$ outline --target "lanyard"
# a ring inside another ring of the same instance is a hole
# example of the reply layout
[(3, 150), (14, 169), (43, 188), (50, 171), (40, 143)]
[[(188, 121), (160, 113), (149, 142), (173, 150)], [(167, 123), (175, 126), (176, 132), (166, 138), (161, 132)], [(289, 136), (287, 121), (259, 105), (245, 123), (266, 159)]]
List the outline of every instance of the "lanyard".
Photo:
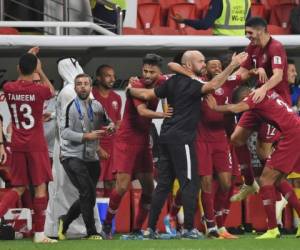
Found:
[[(77, 97), (76, 97), (74, 101), (75, 103), (76, 108), (79, 114), (79, 119), (82, 120), (83, 120), (83, 116), (80, 105), (80, 102)], [(89, 100), (88, 110), (87, 111), (89, 120), (92, 122), (93, 122), (94, 117), (91, 103)]]

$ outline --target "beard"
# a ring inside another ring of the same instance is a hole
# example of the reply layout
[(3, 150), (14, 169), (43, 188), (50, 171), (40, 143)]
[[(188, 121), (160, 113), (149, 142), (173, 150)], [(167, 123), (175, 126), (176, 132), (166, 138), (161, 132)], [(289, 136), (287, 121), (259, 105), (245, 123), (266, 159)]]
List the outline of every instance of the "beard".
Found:
[(203, 76), (203, 70), (202, 69), (200, 70), (196, 70), (194, 71), (195, 75), (199, 77)]
[(78, 93), (78, 97), (82, 100), (85, 100), (89, 97), (89, 93), (81, 93), (79, 95)]
[(99, 85), (106, 90), (108, 90), (113, 88), (114, 83), (105, 84), (100, 82), (99, 80), (97, 83)]

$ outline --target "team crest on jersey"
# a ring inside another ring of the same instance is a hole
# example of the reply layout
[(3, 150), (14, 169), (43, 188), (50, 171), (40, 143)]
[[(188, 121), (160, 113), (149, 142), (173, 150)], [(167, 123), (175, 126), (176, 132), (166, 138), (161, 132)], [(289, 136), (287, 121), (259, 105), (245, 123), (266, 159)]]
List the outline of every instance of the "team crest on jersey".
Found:
[(118, 110), (118, 102), (117, 101), (113, 101), (112, 104), (112, 106), (114, 110)]
[(220, 96), (224, 94), (224, 89), (222, 88), (217, 88), (219, 89), (215, 90), (215, 94)]
[(262, 57), (262, 63), (266, 63), (267, 61), (267, 55), (264, 53)]

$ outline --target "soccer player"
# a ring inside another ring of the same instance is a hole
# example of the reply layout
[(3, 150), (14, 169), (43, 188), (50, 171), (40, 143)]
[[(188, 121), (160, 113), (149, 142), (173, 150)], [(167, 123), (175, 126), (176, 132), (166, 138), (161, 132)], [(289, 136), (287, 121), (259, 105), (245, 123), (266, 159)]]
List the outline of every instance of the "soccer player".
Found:
[[(194, 228), (194, 218), (196, 202), (196, 198), (198, 194), (198, 185), (197, 162), (194, 141), (196, 134), (196, 129), (200, 116), (200, 112), (195, 112), (200, 106), (202, 96), (221, 87), (233, 70), (247, 57), (247, 53), (242, 53), (232, 57), (232, 62), (225, 70), (210, 81), (206, 83), (191, 78), (181, 74), (177, 74), (169, 79), (165, 84), (152, 89), (147, 89), (129, 88), (129, 92), (132, 96), (148, 101), (159, 98), (167, 98), (168, 104), (175, 109), (174, 116), (164, 120), (160, 135), (160, 160), (158, 170), (158, 184), (155, 190), (151, 207), (149, 219), (148, 230), (144, 233), (144, 237), (153, 238), (159, 238), (155, 232), (157, 220), (163, 205), (172, 187), (175, 178), (178, 178), (182, 195), (182, 201), (184, 212), (184, 231), (182, 235), (183, 238), (198, 239), (202, 237), (200, 233)], [(189, 71), (193, 76), (198, 78), (201, 74), (205, 65), (205, 59), (202, 53), (198, 51), (187, 51), (183, 54), (181, 62), (185, 69)]]
[[(259, 17), (254, 17), (247, 20), (245, 30), (247, 38), (251, 41), (246, 50), (249, 55), (247, 60), (242, 64), (240, 68), (236, 73), (237, 75), (241, 75), (243, 79), (248, 78), (250, 69), (256, 69), (256, 73), (258, 77), (258, 88), (254, 92), (253, 98), (254, 102), (260, 102), (264, 97), (268, 90), (273, 90), (280, 95), (287, 104), (291, 106), (291, 101), (289, 93), (289, 87), (287, 77), (287, 58), (285, 50), (282, 44), (278, 41), (271, 37), (267, 30), (267, 22), (263, 19)], [(245, 145), (247, 139), (254, 129), (258, 130), (257, 153), (261, 161), (264, 163), (272, 151), (272, 146), (275, 141), (279, 139), (280, 133), (272, 125), (262, 122), (260, 127), (255, 126), (259, 122), (252, 112), (245, 112), (241, 118), (239, 124), (231, 138), (233, 143), (237, 146), (241, 146)], [(244, 185), (239, 194), (235, 195), (232, 200), (243, 200), (249, 193), (257, 192), (257, 186), (254, 180), (253, 170), (249, 167), (250, 163), (249, 162), (247, 170), (245, 170), (246, 185)]]
[[(7, 192), (0, 203), (0, 219), (5, 214), (12, 204), (15, 204), (28, 185), (32, 184), (35, 190), (35, 194), (33, 202), (33, 222), (35, 226), (34, 242), (39, 243), (51, 243), (58, 242), (45, 236), (44, 232), (45, 212), (47, 205), (47, 183), (52, 180), (51, 170), (47, 146), (44, 135), (43, 128), (43, 118), (42, 114), (44, 101), (51, 98), (54, 94), (54, 89), (42, 69), (41, 61), (36, 57), (39, 48), (34, 48), (20, 57), (18, 66), (19, 76), (17, 81), (6, 83), (3, 89), (11, 113), (13, 130), (11, 147), (12, 151), (12, 164), (11, 168), (13, 189)], [(33, 75), (35, 71), (40, 75), (42, 83), (38, 84), (33, 82)]]
[[(153, 179), (153, 162), (149, 139), (149, 135), (151, 126), (151, 122), (153, 118), (168, 118), (173, 114), (169, 111), (163, 112), (155, 112), (159, 100), (153, 100), (148, 102), (137, 99), (131, 97), (127, 97), (124, 113), (119, 129), (116, 134), (113, 151), (113, 162), (116, 175), (116, 186), (111, 193), (109, 205), (104, 225), (104, 230), (110, 240), (112, 221), (116, 213), (122, 198), (125, 193), (129, 188), (132, 179), (138, 179), (142, 187), (142, 193), (139, 205), (139, 209), (134, 224), (132, 238), (134, 239), (142, 235), (140, 230), (148, 214), (152, 198), (152, 193), (154, 188)], [(143, 65), (142, 70), (143, 78), (133, 83), (134, 87), (151, 89), (164, 83), (166, 78), (162, 76), (161, 70), (162, 64), (162, 59), (159, 55), (153, 54), (147, 54), (143, 59)]]
[[(280, 237), (280, 233), (277, 226), (275, 208), (276, 196), (275, 189), (282, 193), (284, 197), (286, 197), (288, 201), (297, 211), (300, 215), (300, 203), (291, 187), (285, 179), (285, 176), (292, 171), (300, 172), (300, 157), (297, 145), (299, 144), (300, 136), (300, 120), (293, 112), (289, 105), (274, 91), (268, 91), (264, 98), (261, 102), (257, 103), (253, 101), (253, 94), (249, 88), (245, 87), (241, 87), (234, 92), (234, 101), (239, 103), (220, 106), (216, 103), (215, 99), (210, 95), (207, 99), (208, 105), (214, 110), (220, 112), (229, 112), (238, 113), (248, 111), (252, 113), (264, 121), (274, 125), (282, 133), (282, 137), (279, 141), (274, 152), (270, 156), (266, 162), (262, 175), (260, 177), (260, 192), (268, 220), (268, 231), (264, 234), (256, 238), (259, 239), (267, 239)], [(298, 229), (295, 237), (300, 237), (300, 224), (298, 224)]]
[[(223, 214), (223, 210), (229, 207), (224, 208), (225, 203), (229, 205), (229, 196), (231, 187), (232, 169), (232, 158), (225, 129), (224, 115), (213, 111), (207, 106), (206, 102), (202, 102), (200, 110), (202, 116), (197, 128), (196, 147), (196, 151), (199, 156), (198, 163), (198, 172), (200, 176), (201, 184), (201, 198), (204, 211), (207, 228), (207, 235), (211, 238), (217, 238), (222, 237), (231, 239), (236, 237), (227, 232), (226, 228), (224, 227)], [(241, 84), (241, 78), (238, 76), (230, 76), (224, 84), (219, 88), (215, 90), (212, 94), (216, 99), (219, 104), (225, 104), (230, 102), (231, 96), (234, 88)], [(222, 72), (222, 68), (221, 62), (218, 60), (212, 60), (207, 62), (207, 76), (209, 81)], [(213, 184), (213, 176), (217, 176), (218, 188), (215, 192), (216, 197), (215, 198), (216, 203), (214, 207)], [(214, 208), (216, 208), (217, 219), (218, 229), (216, 226)]]
[[(119, 126), (121, 118), (121, 109), (122, 103), (121, 98), (116, 92), (112, 90), (113, 85), (115, 81), (115, 74), (114, 70), (111, 66), (107, 65), (100, 65), (96, 71), (96, 84), (93, 88), (92, 92), (95, 99), (99, 101), (106, 111), (111, 120), (113, 121), (117, 130)], [(115, 138), (115, 133), (112, 133), (101, 138), (100, 143), (100, 157), (101, 175), (100, 179), (104, 184), (104, 197), (109, 197), (112, 190), (115, 185), (115, 178), (113, 174), (113, 163), (112, 159), (113, 153), (113, 145)]]

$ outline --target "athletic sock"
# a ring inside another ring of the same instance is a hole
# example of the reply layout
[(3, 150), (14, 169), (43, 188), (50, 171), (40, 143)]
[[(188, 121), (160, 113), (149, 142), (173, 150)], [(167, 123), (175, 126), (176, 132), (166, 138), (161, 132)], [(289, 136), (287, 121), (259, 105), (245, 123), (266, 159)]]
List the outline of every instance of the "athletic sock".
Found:
[(122, 197), (122, 196), (117, 193), (115, 189), (111, 192), (109, 204), (105, 221), (105, 224), (112, 224), (112, 221), (115, 216), (116, 212), (117, 214), (117, 208), (118, 210)]
[(28, 208), (32, 210), (33, 208), (33, 199), (31, 195), (30, 191), (27, 187), (21, 197), (23, 206), (24, 207)]
[(214, 212), (213, 197), (211, 193), (209, 193), (202, 191), (201, 194), (201, 200), (204, 212), (207, 228), (210, 228), (215, 227)]
[(268, 229), (272, 229), (276, 227), (277, 227), (276, 215), (275, 202), (275, 189), (273, 185), (265, 185), (267, 186), (263, 186), (260, 188), (260, 192), (264, 207), (265, 211), (267, 215), (268, 221)]
[(142, 194), (139, 202), (139, 209), (136, 218), (135, 222), (134, 231), (141, 230), (142, 227), (149, 213), (150, 208), (152, 199), (152, 195)]
[(35, 197), (33, 200), (33, 221), (35, 232), (42, 232), (44, 231), (45, 217), (45, 211), (47, 207), (48, 200), (47, 197)]
[(249, 150), (246, 144), (242, 146), (238, 147), (235, 147), (236, 153), (239, 163), (241, 166), (241, 170), (244, 177), (245, 183), (247, 185), (252, 185), (254, 181), (254, 175), (253, 168), (251, 164), (251, 158)]
[(229, 199), (228, 194), (229, 196), (229, 191), (225, 192), (220, 188), (218, 188), (215, 194), (215, 200), (214, 204), (215, 212), (215, 218), (218, 228), (220, 228), (224, 226), (224, 217), (223, 213), (226, 204)]

